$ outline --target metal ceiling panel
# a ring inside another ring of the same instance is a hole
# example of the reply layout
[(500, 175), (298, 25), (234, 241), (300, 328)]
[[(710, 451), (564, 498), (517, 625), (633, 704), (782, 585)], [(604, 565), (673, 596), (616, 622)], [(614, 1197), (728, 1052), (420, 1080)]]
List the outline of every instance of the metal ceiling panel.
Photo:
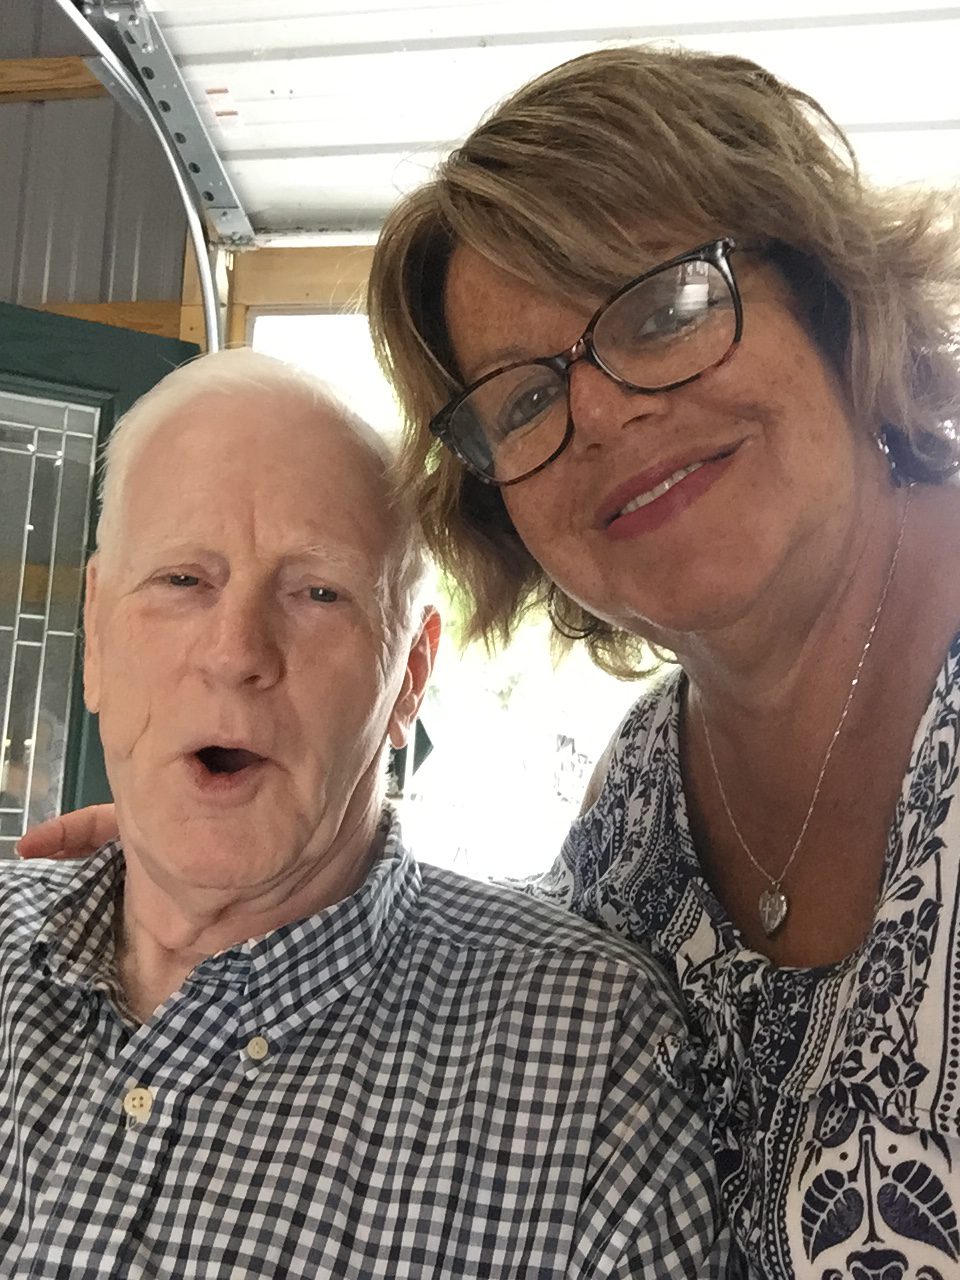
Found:
[[(359, 53), (340, 58), (303, 55), (293, 64), (266, 54), (254, 62), (230, 64), (191, 63), (181, 68), (199, 96), (218, 86), (228, 93), (238, 116), (218, 125), (223, 154), (278, 145), (283, 127), (295, 130), (298, 146), (309, 145), (308, 128), (318, 129), (315, 146), (356, 147), (461, 138), (491, 106), (529, 78), (597, 46), (582, 42), (449, 52)], [(960, 51), (960, 15), (956, 20), (925, 24), (878, 26), (866, 33), (858, 27), (833, 28), (827, 41), (820, 30), (783, 31), (687, 36), (685, 46), (750, 57), (817, 96), (833, 115), (847, 123), (960, 119), (960, 92), (956, 67)]]
[(387, 43), (394, 48), (410, 48), (420, 41), (446, 45), (474, 43), (490, 46), (516, 40), (535, 42), (644, 38), (695, 29), (716, 30), (817, 27), (886, 21), (913, 22), (950, 11), (950, 6), (912, 4), (909, 0), (789, 0), (727, 0), (720, 12), (714, 0), (682, 0), (638, 6), (635, 0), (597, 0), (588, 8), (579, 0), (436, 0), (412, 4), (407, 0), (285, 0), (281, 16), (264, 0), (151, 0), (150, 11), (165, 18), (163, 23), (192, 33), (189, 40), (196, 51), (223, 55), (278, 46), (277, 35), (286, 35), (289, 49), (329, 48), (333, 54), (348, 51), (350, 46)]
[(589, 49), (635, 39), (672, 39), (687, 46), (748, 56), (811, 93), (850, 131), (865, 171), (880, 182), (913, 181), (944, 184), (960, 182), (960, 8), (880, 0), (852, 0), (845, 4), (801, 0), (789, 5), (760, 0), (732, 0), (719, 18), (715, 0), (684, 0), (639, 7), (635, 0), (551, 0), (456, 0), (412, 6), (404, 0), (286, 0), (279, 15), (272, 0), (148, 0), (255, 228), (261, 233), (374, 231), (398, 195), (425, 179), (440, 157), (467, 134), (484, 112), (531, 77)]

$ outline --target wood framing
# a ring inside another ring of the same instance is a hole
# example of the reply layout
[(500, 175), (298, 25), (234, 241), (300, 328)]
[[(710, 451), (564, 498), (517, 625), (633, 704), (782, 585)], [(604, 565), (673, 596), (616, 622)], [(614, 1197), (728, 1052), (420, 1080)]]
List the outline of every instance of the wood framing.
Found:
[(296, 306), (321, 310), (347, 310), (361, 306), (373, 255), (372, 245), (359, 247), (268, 249), (239, 254), (235, 261), (234, 301), (247, 307)]
[[(259, 249), (234, 253), (227, 277), (225, 336), (227, 346), (243, 345), (246, 341), (250, 310), (346, 311), (362, 307), (373, 251), (372, 246)], [(179, 335), (184, 340), (203, 343), (204, 327), (200, 291), (192, 251), (188, 246), (185, 261), (182, 308)]]
[(153, 302), (149, 301), (96, 303), (50, 302), (31, 309), (39, 310), (165, 337), (178, 338), (180, 326), (180, 305), (176, 300)]
[(20, 102), (101, 97), (108, 93), (79, 56), (0, 60), (0, 104)]

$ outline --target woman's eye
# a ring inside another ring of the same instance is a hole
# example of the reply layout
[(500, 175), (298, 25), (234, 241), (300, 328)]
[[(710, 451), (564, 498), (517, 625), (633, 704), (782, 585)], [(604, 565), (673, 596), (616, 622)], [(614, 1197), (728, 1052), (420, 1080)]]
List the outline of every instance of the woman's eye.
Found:
[(640, 338), (673, 336), (699, 322), (703, 314), (702, 309), (678, 304), (664, 307), (647, 317), (639, 332)]
[(664, 338), (668, 339), (689, 333), (701, 325), (712, 322), (711, 312), (717, 309), (726, 309), (729, 305), (728, 299), (710, 294), (699, 281), (677, 292), (672, 299), (646, 314), (637, 326), (637, 337), (641, 340)]
[(335, 602), (338, 598), (338, 594), (335, 590), (325, 587), (318, 586), (309, 588), (309, 594), (311, 601), (319, 603), (330, 603)]
[(532, 386), (513, 396), (504, 407), (500, 417), (502, 430), (506, 434), (520, 430), (533, 424), (553, 407), (562, 393), (562, 386), (557, 379), (548, 383)]
[(166, 576), (166, 580), (172, 587), (185, 588), (199, 585), (199, 578), (193, 575), (183, 574), (170, 574)]

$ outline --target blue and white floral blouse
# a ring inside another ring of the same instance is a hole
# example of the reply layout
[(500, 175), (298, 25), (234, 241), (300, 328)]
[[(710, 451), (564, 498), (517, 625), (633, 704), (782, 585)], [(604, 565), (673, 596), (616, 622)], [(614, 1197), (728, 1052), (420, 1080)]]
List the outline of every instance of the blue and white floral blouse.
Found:
[(575, 824), (552, 871), (530, 888), (649, 947), (678, 979), (696, 1036), (692, 1051), (666, 1038), (657, 1049), (663, 1071), (703, 1096), (709, 1113), (726, 1206), (754, 1273), (765, 1280), (946, 1280), (960, 1276), (960, 806), (960, 636), (953, 643), (915, 737), (889, 840), (877, 915), (863, 946), (841, 963), (819, 968), (779, 968), (746, 946), (702, 876), (692, 841), (680, 773), (678, 727), (682, 676), (677, 670), (640, 700), (623, 724), (605, 786), (595, 805)]

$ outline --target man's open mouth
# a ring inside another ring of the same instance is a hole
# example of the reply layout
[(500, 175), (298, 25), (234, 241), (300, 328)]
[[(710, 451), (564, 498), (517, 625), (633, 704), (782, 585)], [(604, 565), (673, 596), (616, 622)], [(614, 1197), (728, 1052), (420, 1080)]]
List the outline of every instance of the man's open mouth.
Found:
[(252, 766), (263, 763), (265, 758), (247, 749), (227, 747), (213, 744), (197, 750), (194, 755), (206, 772), (212, 776), (236, 774)]

